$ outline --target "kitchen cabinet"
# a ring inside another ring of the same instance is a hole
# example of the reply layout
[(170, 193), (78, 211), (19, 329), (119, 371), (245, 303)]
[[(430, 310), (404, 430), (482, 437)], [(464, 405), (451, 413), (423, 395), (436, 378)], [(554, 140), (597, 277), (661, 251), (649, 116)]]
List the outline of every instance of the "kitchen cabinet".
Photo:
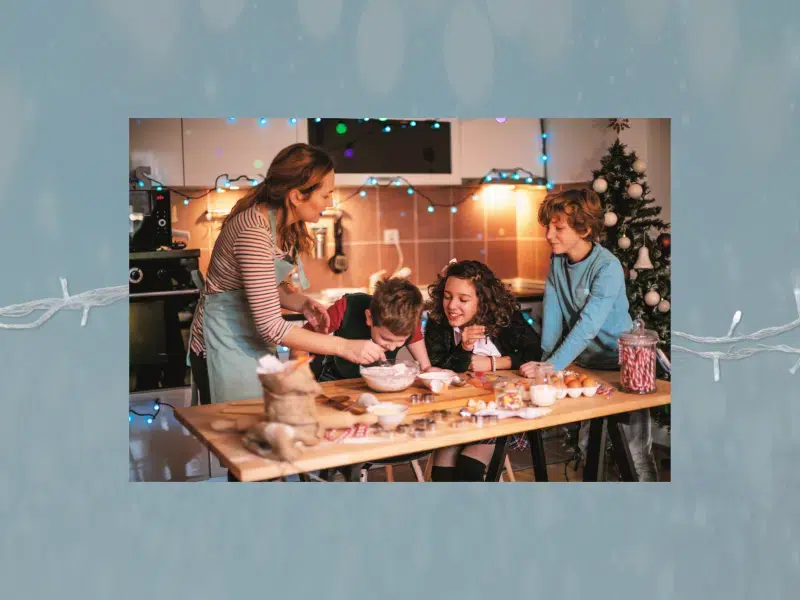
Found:
[(459, 119), (460, 131), (460, 176), (465, 179), (479, 179), (493, 169), (508, 169), (522, 168), (538, 176), (543, 176), (544, 168), (540, 159), (542, 146), (540, 123), (539, 119), (507, 119), (503, 124), (493, 118)]
[(299, 141), (305, 141), (300, 118), (293, 125), (288, 118), (250, 119), (216, 118), (182, 119), (182, 132), (185, 186), (208, 188), (214, 186), (219, 176), (226, 174), (232, 180), (243, 175), (250, 179), (256, 176), (263, 177), (276, 154), (285, 147)]
[(132, 171), (141, 166), (147, 166), (151, 168), (150, 175), (158, 181), (167, 186), (175, 187), (184, 186), (183, 167), (183, 155), (181, 125), (181, 119), (161, 118), (135, 119), (129, 119), (129, 150), (130, 170)]

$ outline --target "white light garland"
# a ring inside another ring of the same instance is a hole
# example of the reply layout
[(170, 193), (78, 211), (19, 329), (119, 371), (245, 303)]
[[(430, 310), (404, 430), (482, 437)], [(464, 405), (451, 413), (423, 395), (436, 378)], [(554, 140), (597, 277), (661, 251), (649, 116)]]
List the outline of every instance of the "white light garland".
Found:
[(38, 300), (4, 307), (0, 307), (0, 317), (20, 318), (28, 315), (36, 311), (46, 311), (37, 319), (29, 323), (0, 323), (0, 329), (32, 329), (38, 327), (50, 319), (54, 314), (63, 309), (82, 310), (81, 328), (86, 325), (89, 311), (92, 307), (108, 305), (129, 296), (129, 287), (125, 285), (94, 289), (71, 296), (68, 291), (67, 280), (62, 277), (60, 279), (63, 297)]
[[(734, 343), (749, 340), (759, 340), (788, 332), (800, 326), (800, 288), (794, 290), (795, 301), (798, 314), (798, 318), (791, 322), (781, 326), (762, 329), (751, 334), (733, 336), (733, 332), (741, 320), (742, 314), (740, 310), (735, 312), (730, 326), (727, 335), (722, 337), (709, 337), (697, 336), (681, 332), (673, 332), (673, 335), (698, 343), (710, 344), (727, 343)], [(741, 360), (762, 352), (778, 352), (792, 354), (800, 354), (800, 348), (795, 348), (785, 345), (779, 345), (771, 346), (760, 344), (755, 347), (741, 349), (734, 351), (733, 347), (727, 352), (703, 352), (690, 349), (685, 347), (672, 345), (673, 349), (712, 360), (714, 380), (717, 383), (720, 379), (719, 360)], [(800, 360), (788, 370), (793, 376), (800, 368)]]

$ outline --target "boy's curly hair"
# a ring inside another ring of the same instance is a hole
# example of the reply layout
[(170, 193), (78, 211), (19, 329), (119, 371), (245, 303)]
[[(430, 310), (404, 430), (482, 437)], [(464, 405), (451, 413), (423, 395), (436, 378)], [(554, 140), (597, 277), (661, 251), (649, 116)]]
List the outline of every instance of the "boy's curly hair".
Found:
[(571, 189), (549, 194), (545, 198), (539, 208), (538, 215), (538, 221), (543, 227), (547, 227), (556, 213), (563, 213), (566, 217), (570, 227), (582, 236), (588, 233), (587, 241), (599, 241), (603, 233), (604, 217), (602, 204), (598, 196), (593, 190), (587, 188), (583, 189)]
[(446, 283), (449, 277), (454, 277), (472, 282), (475, 288), (478, 299), (478, 310), (475, 316), (468, 325), (476, 324), (485, 326), (487, 336), (491, 337), (497, 334), (499, 330), (509, 326), (513, 315), (520, 307), (510, 289), (484, 264), (478, 261), (466, 260), (449, 264), (444, 273), (439, 275), (437, 281), (428, 287), (429, 299), (427, 306), (430, 318), (438, 322), (445, 322), (446, 318), (444, 314), (443, 299)]
[(374, 326), (387, 328), (393, 335), (402, 336), (412, 336), (420, 320), (423, 308), (423, 297), (419, 289), (407, 280), (398, 278), (384, 280), (377, 284), (370, 306), (370, 310)]

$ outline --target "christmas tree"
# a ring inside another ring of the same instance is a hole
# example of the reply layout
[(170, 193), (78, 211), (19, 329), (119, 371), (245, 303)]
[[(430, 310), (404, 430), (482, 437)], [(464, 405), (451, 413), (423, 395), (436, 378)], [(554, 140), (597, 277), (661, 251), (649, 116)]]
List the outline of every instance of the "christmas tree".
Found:
[[(659, 217), (662, 209), (649, 197), (650, 189), (645, 178), (646, 164), (633, 153), (626, 151), (626, 146), (617, 138), (601, 161), (601, 167), (593, 172), (593, 188), (603, 202), (605, 214), (605, 234), (602, 244), (617, 256), (623, 267), (632, 320), (642, 319), (648, 328), (658, 333), (660, 349), (669, 357), (671, 338), (670, 331), (671, 320), (670, 313), (671, 241), (668, 224)], [(627, 119), (610, 119), (608, 126), (618, 134), (629, 126)], [(659, 365), (659, 377), (668, 378), (668, 373)]]

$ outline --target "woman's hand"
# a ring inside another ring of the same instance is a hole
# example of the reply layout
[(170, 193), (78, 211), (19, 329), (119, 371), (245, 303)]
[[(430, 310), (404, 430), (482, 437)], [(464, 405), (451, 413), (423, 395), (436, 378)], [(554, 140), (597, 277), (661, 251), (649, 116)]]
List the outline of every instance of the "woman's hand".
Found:
[(326, 309), (322, 304), (311, 298), (307, 297), (302, 308), (302, 313), (314, 330), (319, 333), (327, 334), (330, 323), (330, 318)]
[(483, 372), (487, 372), (492, 371), (492, 363), (490, 357), (477, 355), (473, 355), (472, 358), (470, 368), (472, 371)]
[(462, 348), (470, 352), (472, 351), (476, 342), (485, 338), (485, 332), (486, 328), (483, 326), (473, 325), (465, 328), (461, 333), (462, 338), (461, 343)]
[(371, 340), (343, 340), (342, 348), (339, 354), (340, 357), (353, 363), (364, 365), (385, 361), (385, 354), (382, 348)]

